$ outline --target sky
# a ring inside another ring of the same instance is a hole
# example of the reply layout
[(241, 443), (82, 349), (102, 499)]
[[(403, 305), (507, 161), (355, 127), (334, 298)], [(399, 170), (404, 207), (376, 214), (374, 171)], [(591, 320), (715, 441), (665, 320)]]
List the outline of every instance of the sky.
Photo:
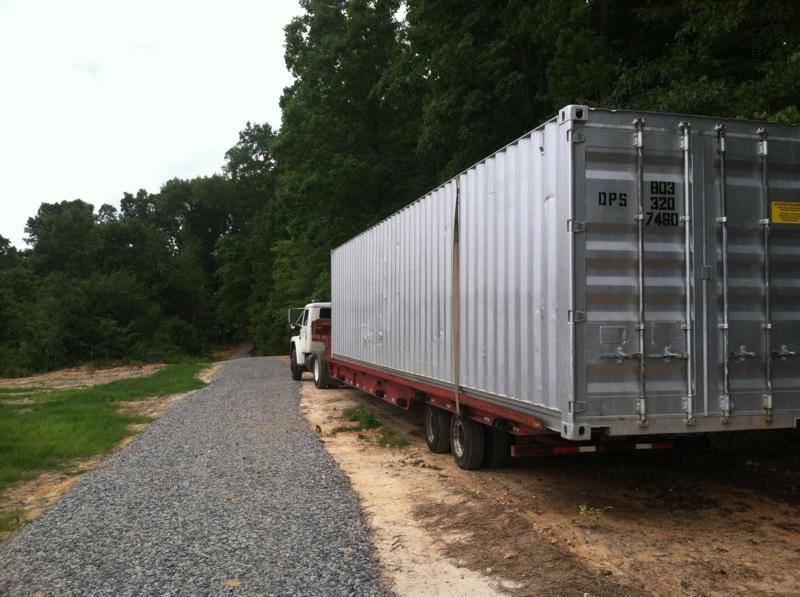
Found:
[(292, 83), (283, 59), (283, 26), (302, 11), (295, 0), (124, 0), (0, 0), (0, 234), (23, 249), (25, 224), (42, 203), (80, 198), (98, 207), (106, 202), (118, 206), (123, 194), (143, 188), (155, 193), (168, 179), (219, 173), (226, 150), (237, 142), (239, 132), (248, 120), (280, 127), (279, 99), (284, 87)]

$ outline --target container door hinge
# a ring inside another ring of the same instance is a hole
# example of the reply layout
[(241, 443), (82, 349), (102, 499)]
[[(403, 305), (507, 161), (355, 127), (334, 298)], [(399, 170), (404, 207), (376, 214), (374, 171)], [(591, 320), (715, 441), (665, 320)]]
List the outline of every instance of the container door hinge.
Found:
[(722, 424), (728, 424), (733, 410), (733, 404), (730, 398), (730, 395), (722, 394), (719, 398), (719, 404), (720, 410), (722, 414)]
[(568, 310), (568, 323), (578, 323), (586, 321), (586, 316), (585, 312), (577, 310)]
[(567, 220), (567, 231), (571, 233), (580, 233), (585, 232), (585, 223), (583, 222), (572, 219)]
[(583, 401), (569, 401), (568, 405), (568, 409), (570, 413), (574, 414), (583, 412), (587, 410), (588, 406), (587, 402)]

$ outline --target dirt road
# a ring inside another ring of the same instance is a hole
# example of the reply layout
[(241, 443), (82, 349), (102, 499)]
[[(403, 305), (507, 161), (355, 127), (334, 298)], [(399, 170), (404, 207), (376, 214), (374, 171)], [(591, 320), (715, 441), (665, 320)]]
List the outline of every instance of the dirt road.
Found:
[[(708, 446), (679, 452), (568, 456), (515, 461), (506, 470), (465, 472), (455, 467), (449, 455), (434, 455), (425, 448), (420, 414), (409, 414), (354, 390), (317, 390), (310, 381), (303, 381), (300, 406), (312, 428), (318, 426), (327, 447), (361, 496), (388, 581), (399, 594), (498, 593), (527, 594), (656, 594), (675, 595), (800, 594), (800, 438), (796, 432), (743, 435), (714, 439)], [(383, 422), (411, 439), (408, 449), (392, 450), (376, 446), (373, 432), (330, 432), (342, 423), (341, 410), (358, 403), (369, 405)]]

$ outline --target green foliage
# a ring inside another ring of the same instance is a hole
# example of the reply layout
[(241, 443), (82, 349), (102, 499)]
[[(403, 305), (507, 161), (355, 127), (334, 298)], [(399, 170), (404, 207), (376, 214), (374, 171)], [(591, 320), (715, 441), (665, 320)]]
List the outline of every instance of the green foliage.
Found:
[(356, 406), (343, 410), (343, 417), (348, 421), (358, 423), (358, 427), (352, 429), (363, 430), (378, 428), (382, 425), (375, 415), (373, 411), (362, 405), (356, 405)]
[(383, 426), (378, 431), (378, 435), (376, 440), (379, 445), (388, 448), (400, 449), (409, 445), (409, 441), (408, 438), (388, 427)]
[(603, 512), (602, 509), (589, 506), (585, 503), (581, 503), (578, 508), (578, 513), (581, 519), (591, 519), (595, 520), (599, 519)]
[(282, 119), (279, 132), (267, 123), (246, 123), (235, 145), (226, 152), (222, 175), (166, 182), (159, 192), (124, 193), (118, 210), (107, 204), (97, 210), (80, 200), (43, 204), (26, 228), (30, 247), (20, 252), (0, 237), (0, 375), (21, 375), (93, 359), (138, 359), (156, 349), (173, 356), (204, 353), (210, 345), (252, 339), (261, 353), (286, 353), (285, 308), (330, 298), (330, 250), (472, 163), (554, 115), (565, 104), (574, 103), (800, 123), (800, 3), (783, 0), (466, 0), (301, 0), (302, 13), (286, 26), (285, 60), (294, 80), (281, 97)]
[(11, 483), (20, 480), (26, 473), (56, 468), (69, 461), (108, 452), (130, 433), (128, 424), (142, 422), (141, 418), (120, 414), (115, 407), (117, 403), (190, 391), (206, 385), (195, 377), (206, 366), (200, 362), (168, 366), (147, 377), (122, 380), (103, 385), (86, 388), (52, 391), (31, 390), (0, 393), (0, 492)]

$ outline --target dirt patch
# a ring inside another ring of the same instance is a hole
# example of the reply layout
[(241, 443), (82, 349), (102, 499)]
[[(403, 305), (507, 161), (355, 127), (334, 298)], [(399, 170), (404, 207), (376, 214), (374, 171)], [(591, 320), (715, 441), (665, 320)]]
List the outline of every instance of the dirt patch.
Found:
[[(450, 456), (427, 453), (418, 419), (352, 390), (318, 390), (310, 383), (303, 383), (301, 397), (301, 410), (360, 495), (387, 582), (398, 595), (507, 594), (521, 595), (546, 594), (634, 595), (640, 592), (637, 587), (618, 583), (604, 572), (585, 565), (575, 556), (536, 532), (530, 522), (515, 508), (504, 504), (505, 497), (501, 491), (500, 500), (488, 500), (460, 482), (460, 478), (474, 476), (455, 467)], [(375, 444), (375, 432), (330, 432), (342, 424), (342, 410), (359, 403), (365, 403), (376, 410), (381, 421), (410, 440), (409, 446), (402, 450), (385, 449)]]
[[(123, 414), (153, 418), (157, 418), (167, 410), (171, 405), (185, 397), (188, 393), (176, 394), (143, 400), (119, 402), (116, 409)], [(144, 426), (138, 425), (132, 427), (137, 430)]]
[[(301, 406), (312, 427), (319, 425), (323, 441), (362, 497), (386, 574), (398, 594), (418, 593), (420, 586), (444, 587), (441, 592), (462, 592), (440, 583), (436, 574), (444, 568), (461, 572), (488, 591), (522, 594), (621, 594), (716, 595), (736, 593), (796, 594), (800, 592), (800, 515), (796, 482), (800, 461), (793, 450), (799, 438), (791, 434), (759, 439), (769, 445), (752, 447), (753, 438), (741, 435), (733, 447), (725, 437), (706, 447), (677, 452), (557, 457), (520, 460), (501, 470), (469, 472), (458, 470), (449, 455), (430, 454), (425, 447), (420, 413), (407, 413), (354, 390), (316, 390), (311, 383), (303, 383)], [(382, 449), (352, 433), (326, 434), (342, 423), (341, 410), (355, 404), (368, 404), (382, 421), (411, 439), (410, 447), (401, 452)], [(767, 448), (771, 443), (784, 448), (774, 454)]]
[(254, 343), (246, 342), (235, 346), (227, 348), (212, 351), (211, 355), (214, 361), (222, 361), (249, 356), (252, 352), (254, 348)]
[(201, 371), (197, 374), (197, 378), (206, 383), (210, 383), (216, 374), (222, 366), (223, 362), (214, 362), (211, 366)]
[(63, 389), (83, 387), (98, 385), (124, 379), (144, 377), (152, 374), (166, 365), (160, 364), (150, 364), (139, 366), (118, 366), (100, 369), (96, 369), (88, 365), (80, 367), (65, 369), (28, 377), (7, 379), (0, 379), (0, 388), (17, 388), (21, 389), (34, 388)]

